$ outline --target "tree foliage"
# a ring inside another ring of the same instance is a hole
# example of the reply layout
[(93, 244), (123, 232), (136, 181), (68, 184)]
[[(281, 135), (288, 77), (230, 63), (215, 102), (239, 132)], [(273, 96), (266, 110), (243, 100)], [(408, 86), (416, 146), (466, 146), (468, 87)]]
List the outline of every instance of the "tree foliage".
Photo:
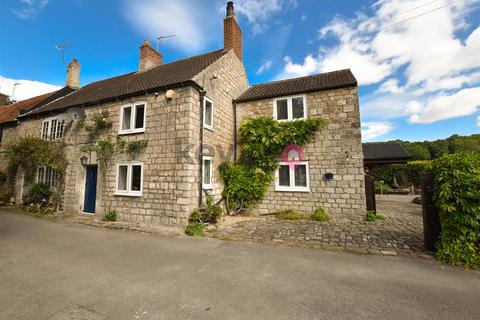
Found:
[(413, 142), (398, 140), (393, 141), (400, 143), (407, 150), (414, 160), (423, 160), (434, 159), (442, 156), (445, 154), (450, 154), (467, 151), (480, 151), (480, 134), (476, 134), (468, 136), (453, 135), (446, 139), (441, 139), (433, 141)]

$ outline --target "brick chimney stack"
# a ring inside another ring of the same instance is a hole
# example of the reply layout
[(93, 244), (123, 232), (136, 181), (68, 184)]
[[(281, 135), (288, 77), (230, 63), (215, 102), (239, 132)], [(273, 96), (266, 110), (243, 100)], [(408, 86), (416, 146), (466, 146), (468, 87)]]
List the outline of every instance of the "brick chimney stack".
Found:
[(163, 58), (162, 54), (155, 50), (146, 39), (143, 44), (140, 47), (140, 58), (138, 71), (141, 72), (145, 71), (153, 67), (155, 67), (162, 64)]
[(224, 20), (224, 49), (228, 50), (229, 49), (233, 49), (238, 58), (242, 61), (242, 32), (236, 20), (233, 2), (229, 1), (226, 8), (226, 16)]
[(67, 73), (66, 86), (76, 89), (80, 89), (80, 71), (81, 67), (76, 58), (74, 58), (69, 64), (67, 67)]

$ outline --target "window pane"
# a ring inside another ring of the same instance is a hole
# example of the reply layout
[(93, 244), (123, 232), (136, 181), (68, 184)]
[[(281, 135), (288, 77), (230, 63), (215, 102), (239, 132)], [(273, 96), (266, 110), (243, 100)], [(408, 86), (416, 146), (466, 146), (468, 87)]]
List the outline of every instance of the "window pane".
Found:
[(137, 106), (136, 106), (135, 125), (135, 129), (139, 129), (144, 128), (144, 121), (145, 109), (145, 105), (139, 105)]
[(277, 111), (277, 119), (280, 120), (288, 119), (288, 107), (287, 100), (285, 99), (283, 100), (278, 100), (276, 101)]
[(57, 137), (55, 138), (61, 138), (63, 137), (65, 121), (63, 120), (58, 122)]
[(299, 165), (295, 167), (295, 186), (302, 187), (307, 187), (307, 186), (306, 166), (307, 165)]
[(49, 122), (48, 121), (43, 123), (42, 134), (42, 139), (47, 139), (48, 137)]
[(289, 167), (288, 165), (281, 165), (278, 170), (279, 170), (279, 185), (282, 186), (290, 186), (290, 182)]
[(212, 126), (212, 116), (213, 106), (211, 102), (207, 100), (205, 102), (205, 116), (204, 123), (208, 126)]
[(131, 107), (127, 107), (123, 109), (123, 117), (122, 126), (122, 130), (130, 130), (131, 128), (131, 119), (132, 109)]
[(44, 167), (38, 167), (37, 178), (37, 182), (39, 183), (43, 183), (44, 185)]
[(304, 117), (304, 104), (303, 97), (292, 98), (292, 105), (293, 119), (305, 118)]
[(204, 176), (203, 183), (207, 185), (210, 185), (211, 183), (211, 173), (210, 168), (211, 160), (204, 159), (204, 166), (203, 170), (204, 172)]
[(131, 189), (133, 191), (140, 191), (141, 189), (141, 178), (142, 170), (140, 165), (132, 165), (132, 170)]
[(127, 189), (127, 176), (128, 166), (124, 165), (120, 165), (118, 171), (118, 190), (126, 191)]
[(51, 123), (51, 130), (50, 139), (53, 140), (56, 138), (57, 128), (57, 120), (52, 120)]

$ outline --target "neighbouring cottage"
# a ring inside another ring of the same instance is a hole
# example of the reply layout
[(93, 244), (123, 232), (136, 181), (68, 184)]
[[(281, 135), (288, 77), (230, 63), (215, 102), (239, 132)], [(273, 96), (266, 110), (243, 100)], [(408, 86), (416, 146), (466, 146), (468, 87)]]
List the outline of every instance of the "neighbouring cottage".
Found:
[[(162, 55), (146, 41), (140, 46), (140, 58), (138, 71), (80, 86), (80, 66), (76, 60), (69, 64), (67, 72), (67, 87), (74, 90), (68, 94), (19, 115), (16, 136), (34, 135), (46, 139), (63, 141), (68, 165), (65, 172), (63, 199), (63, 210), (80, 214), (92, 214), (102, 217), (107, 211), (116, 210), (120, 220), (137, 221), (150, 224), (175, 225), (186, 225), (190, 212), (203, 202), (203, 190), (207, 190), (219, 199), (223, 188), (218, 168), (223, 161), (234, 160), (237, 153), (237, 133), (241, 120), (247, 117), (272, 116), (279, 121), (291, 121), (322, 116), (328, 123), (327, 128), (317, 133), (314, 142), (304, 148), (305, 157), (299, 165), (291, 168), (280, 161), (275, 180), (264, 199), (253, 209), (256, 213), (263, 214), (291, 208), (310, 212), (319, 207), (327, 209), (334, 219), (362, 219), (365, 209), (364, 179), (357, 83), (349, 69), (319, 75), (249, 86), (242, 58), (242, 33), (236, 19), (232, 2), (228, 2), (224, 26), (224, 49), (164, 64)], [(132, 153), (116, 151), (108, 161), (90, 148), (99, 142), (113, 143), (118, 139), (129, 145), (142, 144), (141, 148)], [(93, 136), (81, 128), (86, 120), (93, 118), (104, 123), (106, 129)], [(37, 180), (52, 185), (56, 182), (47, 178), (48, 167), (37, 169)]]
[(406, 163), (413, 159), (410, 155), (400, 143), (392, 142), (373, 142), (371, 143), (363, 143), (364, 165), (365, 169), (368, 169), (368, 171), (373, 172), (377, 168), (382, 167), (389, 166), (393, 164), (401, 164)]
[[(11, 104), (5, 105), (0, 105), (0, 170), (4, 171), (6, 167), (6, 163), (1, 155), (4, 151), (4, 147), (5, 142), (17, 137), (17, 131), (18, 117), (22, 111), (33, 110), (42, 106), (71, 92), (75, 90), (67, 86), (59, 90), (34, 97)], [(4, 96), (9, 97), (0, 93), (0, 100)]]

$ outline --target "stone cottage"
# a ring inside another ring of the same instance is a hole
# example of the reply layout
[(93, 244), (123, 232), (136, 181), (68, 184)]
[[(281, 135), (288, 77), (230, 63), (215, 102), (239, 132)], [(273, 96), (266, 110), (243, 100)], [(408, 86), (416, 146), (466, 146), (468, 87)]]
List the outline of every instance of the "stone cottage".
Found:
[[(229, 1), (224, 22), (224, 49), (164, 64), (162, 55), (146, 41), (140, 46), (139, 69), (135, 72), (99, 81), (80, 87), (80, 67), (76, 59), (69, 65), (67, 79), (77, 90), (21, 115), (16, 129), (19, 136), (34, 135), (47, 139), (64, 141), (68, 165), (65, 173), (63, 207), (68, 212), (101, 216), (114, 209), (121, 220), (137, 221), (151, 224), (186, 225), (189, 213), (203, 201), (203, 189), (219, 198), (223, 188), (218, 170), (219, 163), (236, 157), (236, 134), (242, 118), (264, 115), (272, 116), (280, 122), (321, 116), (328, 121), (328, 126), (316, 135), (315, 141), (304, 149), (305, 159), (293, 170), (281, 162), (275, 180), (264, 200), (254, 210), (260, 214), (291, 208), (310, 211), (323, 206), (335, 218), (362, 219), (365, 206), (362, 146), (361, 142), (357, 82), (349, 69), (313, 76), (249, 86), (242, 58), (242, 33), (235, 16), (233, 3)], [(85, 152), (86, 148), (98, 141), (81, 128), (82, 120), (100, 116), (112, 125), (101, 134), (102, 139), (121, 139), (127, 143), (146, 141), (147, 145), (133, 155), (123, 152), (115, 153), (107, 164), (103, 164), (94, 152)], [(54, 184), (51, 173), (48, 168), (38, 168), (37, 179), (43, 183)]]

